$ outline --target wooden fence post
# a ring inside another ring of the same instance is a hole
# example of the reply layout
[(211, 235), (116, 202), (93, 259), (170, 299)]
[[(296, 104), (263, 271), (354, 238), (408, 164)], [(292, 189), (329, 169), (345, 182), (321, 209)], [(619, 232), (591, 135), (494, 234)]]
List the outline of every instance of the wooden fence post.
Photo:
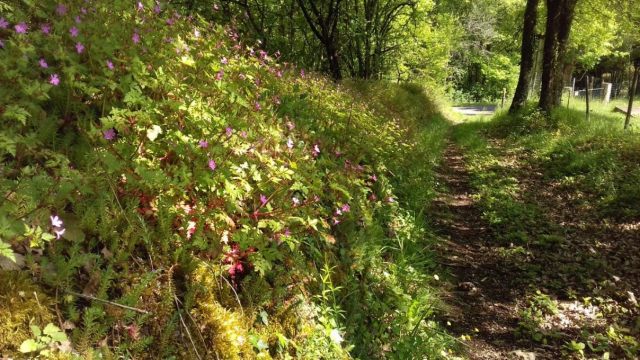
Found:
[(624, 128), (625, 132), (628, 128), (630, 123), (630, 119), (633, 108), (634, 97), (638, 83), (640, 75), (640, 66), (635, 67), (634, 75), (632, 81), (630, 85), (630, 90), (628, 107), (626, 116), (625, 121)]
[(589, 102), (590, 98), (589, 94), (590, 90), (590, 77), (588, 76), (586, 76), (586, 80), (587, 84), (586, 89), (586, 119), (589, 120), (590, 120), (590, 104)]

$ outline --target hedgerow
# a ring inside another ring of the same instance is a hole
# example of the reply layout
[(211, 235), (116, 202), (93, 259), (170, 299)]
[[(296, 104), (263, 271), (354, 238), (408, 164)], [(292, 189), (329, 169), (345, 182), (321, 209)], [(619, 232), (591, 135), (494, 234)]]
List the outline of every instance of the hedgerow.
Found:
[[(278, 54), (267, 54), (256, 44), (244, 44), (233, 25), (209, 24), (195, 16), (177, 13), (169, 4), (151, 1), (25, 1), (0, 4), (0, 247), (3, 269), (28, 273), (38, 289), (21, 294), (32, 316), (6, 326), (21, 329), (21, 335), (0, 340), (3, 351), (46, 355), (41, 350), (97, 357), (170, 358), (344, 358), (358, 341), (354, 329), (345, 328), (345, 313), (338, 298), (343, 286), (359, 282), (344, 261), (368, 237), (386, 238), (388, 230), (403, 231), (391, 220), (402, 216), (389, 176), (417, 149), (407, 122), (404, 126), (359, 100), (353, 90), (277, 62)], [(44, 328), (52, 319), (30, 301), (38, 294), (55, 303), (58, 327), (69, 338), (38, 337), (33, 348), (21, 348), (30, 324)], [(385, 305), (364, 318), (382, 318), (393, 309)], [(390, 341), (403, 335), (403, 329), (390, 335), (374, 337)]]

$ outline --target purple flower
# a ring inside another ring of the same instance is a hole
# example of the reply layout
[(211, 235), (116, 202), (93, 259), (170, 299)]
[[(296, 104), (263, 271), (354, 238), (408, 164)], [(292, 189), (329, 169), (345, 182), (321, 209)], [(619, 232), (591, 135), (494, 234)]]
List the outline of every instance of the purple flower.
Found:
[(200, 141), (199, 143), (200, 147), (204, 148), (208, 147), (209, 143), (208, 145), (208, 142), (204, 141)]
[(348, 204), (344, 204), (342, 207), (342, 211), (345, 212), (349, 212), (350, 210), (350, 206)]
[(240, 72), (239, 77), (244, 80), (245, 78), (246, 80), (246, 74), (245, 76), (242, 72), (241, 74)]
[(56, 10), (60, 15), (64, 15), (67, 11), (67, 9), (65, 5), (61, 4), (59, 4)]
[(56, 235), (56, 240), (59, 240), (61, 236), (65, 233), (66, 229), (62, 229), (60, 230), (56, 230), (54, 231)]
[(223, 69), (220, 69), (220, 70), (216, 77), (218, 80), (222, 80), (224, 76), (224, 73)]
[(184, 45), (184, 49), (186, 53), (187, 52), (191, 49), (186, 45)]
[(47, 68), (48, 66), (48, 64), (46, 63), (44, 59), (40, 59), (39, 62), (41, 67), (43, 68)]
[(266, 205), (267, 201), (267, 199), (265, 195), (261, 194), (260, 195), (260, 199), (263, 205)]
[(6, 29), (7, 28), (9, 24), (5, 19), (3, 16), (1, 19), (0, 17), (0, 28)]
[(211, 170), (215, 170), (216, 169), (216, 165), (214, 161), (215, 160), (209, 160), (209, 164), (208, 162), (209, 168), (211, 168)]
[(226, 127), (226, 131), (225, 129), (227, 135), (231, 136), (233, 131), (231, 127)]
[(371, 201), (375, 201), (376, 199), (376, 198), (375, 194), (372, 194), (370, 198)]
[(241, 137), (244, 138), (248, 137), (247, 136), (247, 133), (244, 131), (241, 132)]
[(295, 124), (291, 122), (289, 122), (288, 125), (289, 126), (289, 130), (293, 130), (295, 128)]
[(62, 227), (63, 225), (62, 219), (61, 221), (58, 216), (50, 216), (51, 223), (53, 227)]
[(52, 74), (50, 78), (50, 84), (55, 85), (55, 86), (59, 85), (59, 79), (57, 74)]
[(137, 44), (138, 43), (140, 42), (140, 37), (138, 33), (134, 33), (132, 37), (133, 42)]
[(375, 183), (377, 180), (377, 178), (375, 174), (372, 176), (372, 179)]
[(80, 23), (82, 22), (79, 16), (76, 16), (74, 20), (75, 20), (76, 23)]
[(112, 128), (107, 130), (106, 129), (103, 133), (104, 135), (104, 139), (108, 140), (112, 140), (115, 138), (116, 134), (114, 129)]
[(278, 70), (277, 75), (277, 77), (281, 78), (283, 76), (280, 70)]
[(261, 111), (261, 106), (257, 101), (255, 106), (256, 110)]
[(287, 228), (284, 233), (285, 236), (290, 236), (290, 230)]
[(143, 2), (139, 2), (137, 3), (138, 7), (138, 10), (141, 11), (142, 11), (144, 7), (142, 3)]
[(177, 54), (181, 53), (180, 52), (180, 48), (177, 48), (175, 49)]
[(5, 45), (3, 41), (0, 39), (0, 47), (3, 48), (4, 48)]
[(227, 61), (226, 57), (223, 57), (221, 61), (222, 64), (228, 64), (228, 59)]
[(114, 66), (112, 62), (109, 60), (106, 61), (107, 66), (110, 70), (114, 70)]
[(335, 155), (339, 156), (342, 154), (337, 150), (334, 151)]
[(23, 34), (27, 34), (28, 25), (24, 22), (22, 22), (18, 25), (17, 25), (14, 27), (16, 32), (19, 33)]
[(288, 139), (287, 142), (287, 147), (290, 149), (292, 149), (294, 145), (294, 143), (292, 139)]
[(80, 43), (82, 42), (78, 42), (76, 45), (77, 52), (80, 54), (83, 52), (84, 48), (84, 46)]
[(176, 19), (180, 19), (181, 15), (179, 13), (175, 12), (174, 11), (174, 16)]
[(77, 29), (75, 26), (73, 27), (69, 30), (71, 34), (72, 37), (77, 37), (79, 33), (78, 27)]
[(51, 29), (51, 26), (48, 24), (43, 24), (42, 26), (41, 24), (41, 29), (43, 34), (49, 34)]
[(161, 9), (159, 5), (155, 5), (154, 9), (156, 13), (160, 13), (161, 11)]
[(82, 6), (81, 11), (82, 13), (86, 15), (87, 14), (87, 10), (83, 7)]
[(167, 43), (172, 43), (173, 42), (173, 38), (169, 37), (171, 38), (168, 38), (164, 41)]
[(306, 74), (304, 69), (302, 69), (300, 75), (301, 73), (301, 77), (304, 78), (305, 78)]
[(218, 10), (219, 9), (218, 5), (214, 3), (214, 6), (213, 6), (215, 10)]

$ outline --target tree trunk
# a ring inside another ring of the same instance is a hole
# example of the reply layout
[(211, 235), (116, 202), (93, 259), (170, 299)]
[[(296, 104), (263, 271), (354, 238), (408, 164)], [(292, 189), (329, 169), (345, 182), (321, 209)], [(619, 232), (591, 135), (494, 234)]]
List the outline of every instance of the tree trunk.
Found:
[(526, 6), (524, 17), (524, 24), (522, 40), (521, 57), (521, 68), (518, 83), (510, 109), (508, 113), (513, 113), (525, 106), (527, 98), (527, 94), (530, 86), (531, 73), (534, 66), (534, 56), (537, 49), (535, 29), (537, 22), (537, 13), (539, 0), (528, 0)]
[(539, 106), (542, 110), (549, 112), (555, 107), (560, 106), (563, 86), (564, 65), (569, 36), (575, 12), (575, 7), (578, 0), (547, 0), (547, 17), (543, 59), (542, 84)]

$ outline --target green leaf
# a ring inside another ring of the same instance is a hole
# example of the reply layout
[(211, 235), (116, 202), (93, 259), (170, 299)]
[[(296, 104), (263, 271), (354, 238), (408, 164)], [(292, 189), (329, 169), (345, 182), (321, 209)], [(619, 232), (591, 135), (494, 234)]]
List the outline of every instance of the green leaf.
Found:
[(162, 130), (160, 126), (156, 125), (154, 125), (151, 127), (152, 128), (147, 130), (147, 136), (149, 140), (153, 141), (157, 138), (159, 134), (162, 134)]
[(38, 350), (40, 348), (39, 347), (35, 340), (31, 339), (28, 339), (23, 342), (20, 346), (19, 351), (23, 353), (30, 353)]

